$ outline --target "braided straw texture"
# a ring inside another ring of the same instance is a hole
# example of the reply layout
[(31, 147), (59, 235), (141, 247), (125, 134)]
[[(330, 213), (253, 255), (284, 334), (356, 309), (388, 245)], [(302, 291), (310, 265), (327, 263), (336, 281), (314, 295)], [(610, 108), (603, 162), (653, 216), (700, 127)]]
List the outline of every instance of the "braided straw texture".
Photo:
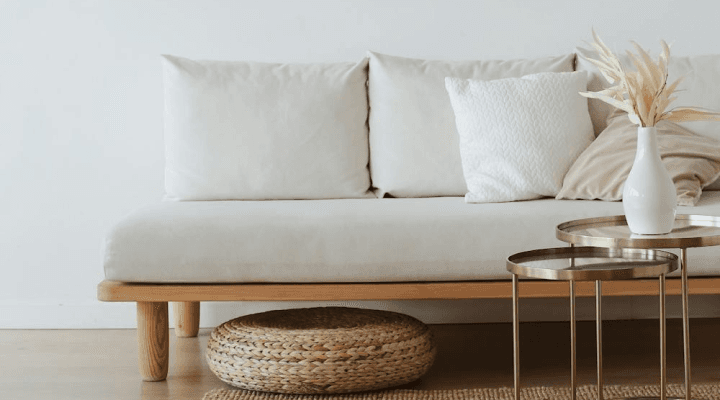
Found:
[[(512, 388), (502, 388), (474, 389), (450, 390), (393, 390), (353, 394), (345, 394), (328, 396), (314, 395), (285, 395), (238, 390), (216, 389), (205, 394), (202, 400), (510, 400), (514, 399)], [(609, 399), (636, 397), (659, 396), (660, 392), (658, 385), (638, 386), (610, 385), (604, 387), (604, 398)], [(570, 388), (566, 387), (530, 387), (521, 389), (521, 400), (571, 400)], [(720, 384), (702, 384), (692, 386), (693, 399), (720, 399)], [(597, 400), (596, 385), (584, 385), (577, 388), (577, 400)], [(683, 384), (668, 384), (668, 395), (684, 398)]]
[(219, 326), (211, 333), (205, 358), (211, 370), (224, 382), (243, 389), (282, 393), (309, 394), (342, 393), (380, 389), (412, 382), (427, 372), (434, 360), (436, 352), (429, 329), (425, 324), (410, 316), (391, 312), (339, 307), (327, 307), (264, 312), (236, 318)]

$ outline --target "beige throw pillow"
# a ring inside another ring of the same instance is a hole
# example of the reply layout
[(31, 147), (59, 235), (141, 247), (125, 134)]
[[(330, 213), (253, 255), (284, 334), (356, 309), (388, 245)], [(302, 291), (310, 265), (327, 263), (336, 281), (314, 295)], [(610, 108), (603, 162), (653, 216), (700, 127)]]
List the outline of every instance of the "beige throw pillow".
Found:
[[(720, 81), (720, 54), (695, 56), (671, 57), (668, 67), (669, 73), (668, 82), (673, 82), (679, 77), (684, 77), (677, 92), (677, 100), (671, 104), (670, 108), (678, 106), (692, 106), (704, 108), (711, 110), (720, 110), (720, 93), (712, 83)], [(581, 56), (597, 59), (597, 54), (577, 48), (576, 71), (589, 71), (588, 91), (599, 91), (611, 86), (600, 74), (597, 67), (592, 64)], [(615, 108), (597, 99), (588, 99), (588, 105), (596, 136), (607, 127), (608, 120)], [(713, 121), (684, 122), (681, 125), (700, 135), (720, 140), (720, 123)], [(623, 65), (629, 66), (633, 64), (626, 55), (620, 53), (619, 57)], [(709, 185), (705, 190), (720, 190), (720, 179)]]
[[(625, 113), (616, 112), (608, 121), (608, 126), (578, 158), (565, 176), (562, 187), (556, 199), (596, 199), (612, 201), (621, 200), (624, 183), (632, 166), (635, 154), (637, 139), (637, 125), (631, 123)], [(697, 134), (673, 122), (663, 121), (657, 126), (661, 157), (676, 186), (679, 206), (694, 206), (700, 197), (703, 188), (720, 177), (720, 141)]]

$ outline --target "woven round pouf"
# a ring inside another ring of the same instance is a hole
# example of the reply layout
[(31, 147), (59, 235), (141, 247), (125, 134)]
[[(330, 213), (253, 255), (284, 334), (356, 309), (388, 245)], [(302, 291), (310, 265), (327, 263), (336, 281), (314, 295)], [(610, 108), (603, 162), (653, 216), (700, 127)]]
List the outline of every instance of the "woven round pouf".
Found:
[(412, 317), (394, 312), (338, 307), (327, 307), (272, 311), (244, 316), (224, 323), (213, 331), (208, 342), (206, 358), (211, 370), (224, 382), (242, 389), (282, 393), (306, 394), (355, 392), (391, 387), (414, 381), (427, 372), (434, 360), (436, 352), (428, 326)]

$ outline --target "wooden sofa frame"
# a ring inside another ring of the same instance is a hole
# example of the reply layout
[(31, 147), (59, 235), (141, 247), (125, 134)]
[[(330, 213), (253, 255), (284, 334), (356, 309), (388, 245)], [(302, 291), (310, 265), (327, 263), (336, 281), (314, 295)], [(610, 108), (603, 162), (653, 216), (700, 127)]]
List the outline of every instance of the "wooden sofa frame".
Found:
[[(224, 284), (177, 284), (127, 283), (104, 280), (98, 286), (98, 300), (112, 302), (137, 302), (138, 353), (140, 373), (144, 381), (160, 381), (166, 379), (169, 362), (169, 327), (168, 302), (174, 302), (175, 334), (179, 337), (195, 337), (199, 328), (200, 302), (207, 301), (322, 301), (464, 299), (512, 299), (512, 285), (510, 281), (405, 282), (395, 283), (286, 284), (274, 283)], [(658, 280), (645, 280), (609, 281), (602, 285), (603, 296), (650, 296), (659, 294)], [(569, 296), (569, 285), (563, 281), (520, 280), (520, 298), (556, 298)], [(688, 280), (689, 294), (694, 295), (720, 294), (720, 277), (693, 277)], [(594, 282), (576, 282), (576, 294), (580, 297), (594, 296)], [(682, 292), (680, 278), (667, 278), (666, 291), (667, 295), (678, 295)]]

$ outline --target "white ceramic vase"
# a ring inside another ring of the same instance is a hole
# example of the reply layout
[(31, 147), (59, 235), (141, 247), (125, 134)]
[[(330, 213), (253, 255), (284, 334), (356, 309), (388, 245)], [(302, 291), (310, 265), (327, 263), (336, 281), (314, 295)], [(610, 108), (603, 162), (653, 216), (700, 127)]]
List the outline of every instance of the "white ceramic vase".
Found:
[(669, 233), (673, 227), (676, 212), (677, 196), (675, 186), (661, 159), (658, 147), (657, 132), (656, 127), (638, 127), (637, 146), (636, 154), (633, 165), (623, 188), (623, 208), (628, 225), (632, 233), (649, 235)]

